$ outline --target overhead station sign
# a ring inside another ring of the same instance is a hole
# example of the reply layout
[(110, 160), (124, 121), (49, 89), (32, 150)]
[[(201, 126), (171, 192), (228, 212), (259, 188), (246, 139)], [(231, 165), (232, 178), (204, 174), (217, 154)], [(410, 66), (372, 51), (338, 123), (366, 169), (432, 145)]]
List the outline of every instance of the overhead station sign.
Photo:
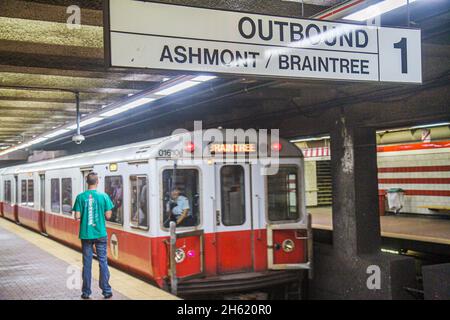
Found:
[(205, 72), (276, 77), (371, 81), (380, 81), (422, 83), (421, 59), (421, 39), (420, 30), (370, 26), (314, 20), (289, 18), (157, 3), (128, 0), (109, 0), (109, 52), (110, 66)]

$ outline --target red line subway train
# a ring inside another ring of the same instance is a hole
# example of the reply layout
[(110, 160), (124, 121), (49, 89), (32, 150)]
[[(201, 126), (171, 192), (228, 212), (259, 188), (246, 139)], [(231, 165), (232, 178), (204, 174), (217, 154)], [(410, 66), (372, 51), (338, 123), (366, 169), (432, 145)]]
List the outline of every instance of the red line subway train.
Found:
[[(273, 286), (283, 286), (301, 280), (306, 273), (312, 274), (312, 242), (310, 218), (306, 215), (303, 159), (302, 152), (294, 145), (284, 140), (274, 143), (257, 144), (243, 143), (221, 144), (209, 141), (194, 144), (191, 132), (127, 145), (0, 169), (0, 215), (79, 250), (78, 225), (71, 210), (76, 195), (86, 189), (85, 178), (91, 170), (99, 174), (99, 190), (109, 194), (115, 206), (111, 220), (107, 224), (109, 244), (108, 253), (110, 264), (147, 279), (168, 290), (177, 283), (178, 294), (187, 295), (221, 293), (260, 289)], [(189, 209), (188, 217), (171, 234), (169, 226), (170, 204), (173, 200), (170, 191), (176, 187), (187, 200)], [(268, 166), (258, 151), (264, 148), (270, 154), (275, 152), (280, 156), (278, 173), (271, 175), (260, 174)], [(202, 152), (216, 150), (205, 156)]]

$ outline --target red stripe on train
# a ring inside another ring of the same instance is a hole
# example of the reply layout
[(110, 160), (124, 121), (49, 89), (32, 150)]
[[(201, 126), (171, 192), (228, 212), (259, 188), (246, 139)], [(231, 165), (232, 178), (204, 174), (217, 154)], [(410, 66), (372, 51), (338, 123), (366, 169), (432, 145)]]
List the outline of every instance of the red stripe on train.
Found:
[(378, 179), (378, 183), (391, 184), (450, 184), (450, 178), (381, 178), (383, 179)]
[(18, 206), (17, 210), (18, 214), (18, 219), (20, 223), (39, 232), (43, 231), (42, 230), (41, 225), (41, 213), (33, 208), (31, 207)]
[(450, 165), (445, 165), (447, 166), (425, 166), (405, 167), (390, 167), (378, 168), (378, 172), (380, 173), (399, 172), (437, 172), (450, 171)]

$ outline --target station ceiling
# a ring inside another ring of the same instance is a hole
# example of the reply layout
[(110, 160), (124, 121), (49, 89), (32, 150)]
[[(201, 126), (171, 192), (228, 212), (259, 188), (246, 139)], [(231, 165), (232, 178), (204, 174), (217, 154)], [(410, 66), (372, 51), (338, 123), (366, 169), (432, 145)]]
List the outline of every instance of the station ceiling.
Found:
[[(102, 0), (65, 1), (61, 0), (33, 1), (1, 0), (0, 5), (0, 123), (0, 147), (26, 140), (75, 119), (76, 114), (74, 92), (80, 92), (81, 113), (86, 114), (99, 110), (104, 105), (121, 98), (157, 86), (166, 80), (180, 74), (145, 71), (105, 70), (104, 63), (103, 25)], [(261, 1), (249, 1), (245, 6), (239, 1), (193, 1), (171, 1), (177, 3), (188, 3), (194, 5), (210, 4), (214, 7), (233, 8), (241, 8), (258, 12), (273, 12), (273, 3), (281, 6), (286, 14), (299, 5), (294, 2), (267, 1), (264, 5)], [(81, 29), (68, 29), (66, 22), (69, 16), (66, 11), (69, 6), (74, 4), (81, 7)], [(306, 4), (306, 12), (309, 15), (325, 8)], [(324, 4), (336, 3), (336, 1), (308, 1)]]
[[(26, 140), (66, 123), (74, 121), (76, 116), (74, 91), (80, 92), (82, 115), (100, 110), (105, 105), (124, 97), (157, 87), (165, 81), (183, 75), (178, 73), (144, 70), (106, 69), (104, 62), (102, 0), (69, 1), (63, 0), (39, 0), (35, 1), (1, 0), (0, 8), (0, 148)], [(385, 97), (408, 89), (400, 85), (372, 85), (343, 82), (267, 80), (254, 78), (221, 77), (215, 84), (182, 99), (175, 97), (168, 100), (179, 113), (190, 107), (200, 106), (188, 114), (207, 120), (213, 125), (217, 113), (227, 113), (230, 124), (234, 120), (246, 121), (254, 118), (255, 113), (282, 114), (288, 109), (308, 113), (339, 104), (369, 97), (376, 99), (380, 91)], [(448, 81), (450, 67), (450, 36), (450, 9), (447, 0), (431, 0), (417, 3), (411, 13), (412, 26), (422, 28), (424, 61), (424, 85)], [(188, 1), (179, 0), (166, 2), (292, 16), (301, 16), (300, 2), (284, 1), (198, 0)], [(157, 108), (153, 111), (146, 111), (100, 126), (86, 129), (87, 136), (105, 134), (109, 131), (132, 126), (136, 122), (149, 121), (166, 117), (168, 113)], [(82, 29), (67, 29), (67, 7), (74, 4), (81, 6)], [(304, 16), (308, 17), (342, 1), (315, 1), (304, 1)], [(406, 25), (405, 12), (401, 11), (386, 16), (383, 25)], [(71, 141), (67, 138), (49, 142), (43, 149), (62, 148)], [(215, 105), (215, 112), (205, 112), (205, 105)]]

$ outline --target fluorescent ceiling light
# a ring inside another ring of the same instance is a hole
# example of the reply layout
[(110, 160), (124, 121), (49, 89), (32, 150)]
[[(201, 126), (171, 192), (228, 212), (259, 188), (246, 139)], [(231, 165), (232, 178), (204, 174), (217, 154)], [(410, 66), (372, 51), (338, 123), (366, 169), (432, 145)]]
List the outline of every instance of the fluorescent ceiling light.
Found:
[(15, 147), (17, 150), (26, 148), (30, 146), (32, 144), (30, 143), (23, 143)]
[(200, 84), (202, 82), (193, 81), (189, 80), (174, 85), (162, 90), (155, 93), (155, 95), (159, 95), (166, 96), (176, 93), (195, 86)]
[(49, 139), (45, 137), (42, 137), (35, 139), (28, 142), (29, 145), (37, 144), (42, 142), (46, 140), (47, 140)]
[(449, 126), (450, 124), (450, 122), (442, 122), (444, 123), (439, 123), (424, 125), (422, 125), (411, 127), (411, 129), (416, 129), (427, 128), (443, 126)]
[[(121, 113), (156, 100), (160, 97), (147, 98), (141, 98), (104, 112), (98, 116), (89, 118), (80, 122), (80, 128), (100, 121), (104, 119)], [(183, 81), (163, 89), (152, 94), (162, 96), (167, 96), (184, 90), (217, 78), (216, 76), (206, 75), (199, 75), (189, 80)], [(0, 155), (3, 155), (12, 152), (16, 150), (25, 148), (34, 144), (37, 144), (46, 140), (68, 133), (68, 132), (77, 128), (77, 124), (73, 124), (67, 127), (57, 130), (44, 135), (31, 141), (14, 147), (10, 147), (6, 149), (0, 147)], [(163, 79), (163, 81), (171, 80), (168, 77)], [(103, 105), (102, 108), (107, 108), (107, 105)], [(131, 92), (128, 96), (134, 96)], [(56, 127), (51, 128), (56, 130)]]
[[(103, 118), (99, 117), (94, 117), (80, 122), (80, 128), (97, 122), (103, 120)], [(72, 130), (77, 128), (77, 124), (74, 124), (74, 125), (67, 127), (67, 129)]]
[(7, 150), (0, 152), (0, 156), (5, 155), (15, 150), (10, 149), (7, 149)]
[(47, 138), (53, 138), (57, 136), (61, 135), (68, 132), (68, 130), (66, 129), (63, 129), (56, 131), (48, 134), (44, 136)]
[(142, 98), (137, 100), (136, 100), (126, 104), (122, 106), (108, 111), (100, 115), (103, 117), (110, 117), (129, 110), (140, 106), (153, 101), (157, 99), (151, 98)]
[(320, 137), (316, 137), (304, 138), (292, 140), (289, 142), (293, 143), (300, 142), (317, 141), (324, 140), (329, 140), (330, 138), (330, 136), (324, 136)]
[[(349, 20), (360, 21), (365, 21), (401, 7), (408, 4), (408, 0), (384, 0), (368, 7), (344, 17), (343, 19)], [(418, 0), (409, 0), (410, 4)]]
[(198, 76), (190, 80), (195, 81), (204, 82), (212, 80), (218, 77), (215, 76)]

